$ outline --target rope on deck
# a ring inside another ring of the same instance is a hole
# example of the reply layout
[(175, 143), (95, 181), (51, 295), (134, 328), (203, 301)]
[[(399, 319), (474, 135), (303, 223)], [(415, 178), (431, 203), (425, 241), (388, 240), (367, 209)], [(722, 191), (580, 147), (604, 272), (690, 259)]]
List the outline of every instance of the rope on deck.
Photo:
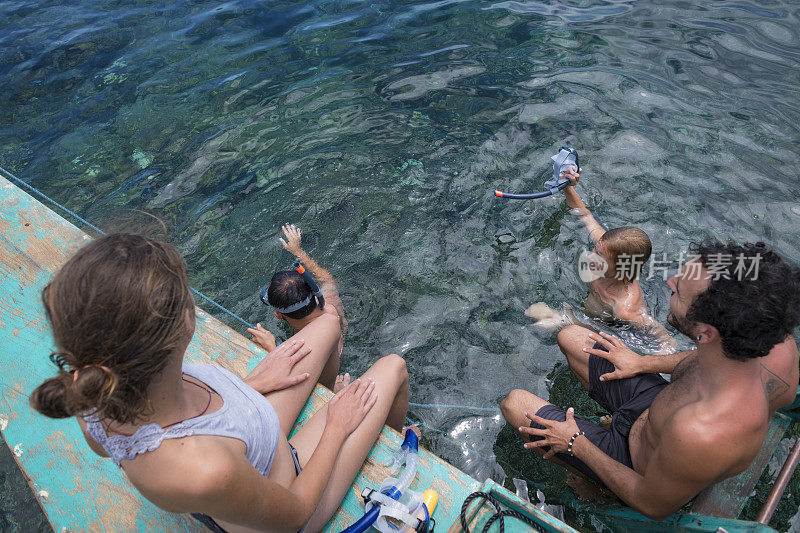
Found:
[[(25, 182), (0, 166), (0, 174), (22, 188), (34, 193), (54, 206), (57, 207), (85, 225), (103, 235), (107, 235), (104, 231), (83, 218), (71, 210), (52, 199), (33, 186)], [(242, 318), (227, 309), (212, 299), (196, 289), (190, 287), (191, 291), (205, 300), (221, 311), (240, 322), (248, 328), (254, 328), (254, 326)]]

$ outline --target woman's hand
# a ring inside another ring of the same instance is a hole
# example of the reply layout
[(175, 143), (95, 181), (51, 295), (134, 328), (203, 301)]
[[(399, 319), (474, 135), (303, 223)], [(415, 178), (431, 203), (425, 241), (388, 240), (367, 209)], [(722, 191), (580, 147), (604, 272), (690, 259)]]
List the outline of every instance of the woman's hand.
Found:
[(280, 238), (279, 239), (284, 249), (291, 253), (297, 257), (302, 253), (301, 242), (301, 229), (292, 224), (286, 224), (281, 228), (286, 239)]
[(544, 438), (531, 442), (524, 443), (524, 448), (529, 449), (540, 447), (549, 446), (550, 448), (543, 456), (544, 459), (550, 459), (555, 453), (567, 453), (569, 442), (574, 435), (579, 431), (577, 424), (574, 419), (574, 408), (569, 408), (566, 413), (566, 420), (562, 422), (546, 419), (536, 415), (524, 414), (528, 419), (544, 427), (543, 429), (528, 427), (519, 427), (519, 434), (534, 436)]
[(271, 352), (276, 349), (276, 340), (274, 334), (263, 328), (259, 322), (255, 329), (249, 328), (246, 330), (253, 335), (252, 341), (264, 348), (267, 352)]
[(361, 378), (352, 382), (333, 397), (328, 403), (327, 422), (326, 428), (342, 431), (344, 437), (348, 436), (357, 428), (374, 405), (377, 399), (374, 380), (370, 378)]
[(304, 346), (304, 341), (299, 339), (286, 341), (276, 348), (255, 367), (253, 371), (244, 378), (244, 382), (261, 394), (265, 394), (292, 387), (304, 381), (310, 377), (309, 373), (292, 375), (292, 370), (296, 364), (311, 352), (311, 348)]

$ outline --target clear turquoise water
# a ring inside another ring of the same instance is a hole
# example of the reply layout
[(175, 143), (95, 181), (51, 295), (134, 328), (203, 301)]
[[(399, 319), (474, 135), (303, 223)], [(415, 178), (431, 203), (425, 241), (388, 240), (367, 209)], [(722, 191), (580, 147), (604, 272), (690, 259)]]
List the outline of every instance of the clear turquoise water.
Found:
[[(674, 256), (690, 242), (707, 236), (766, 241), (798, 263), (799, 184), (800, 3), (739, 0), (704, 2), (582, 1), (294, 2), (38, 2), (13, 0), (0, 3), (0, 164), (105, 230), (119, 227), (136, 209), (155, 214), (171, 227), (197, 287), (246, 320), (277, 328), (256, 295), (273, 271), (291, 264), (277, 241), (280, 224), (291, 221), (303, 226), (305, 248), (338, 278), (351, 327), (342, 367), (357, 373), (385, 352), (399, 352), (409, 360), (414, 402), (493, 408), (515, 386), (548, 395), (548, 375), (562, 358), (552, 337), (534, 332), (521, 312), (534, 301), (580, 306), (586, 292), (573, 265), (588, 239), (558, 197), (523, 204), (491, 198), (493, 188), (536, 189), (548, 173), (549, 157), (565, 142), (580, 150), (584, 171), (580, 191), (599, 219), (608, 226), (635, 224), (649, 232), (657, 252)], [(425, 436), (430, 449), (477, 478), (511, 475), (495, 459), (495, 437), (504, 423), (495, 413), (462, 408), (413, 407), (410, 416), (430, 427)], [(644, 285), (653, 314), (664, 320), (669, 290), (654, 279)]]

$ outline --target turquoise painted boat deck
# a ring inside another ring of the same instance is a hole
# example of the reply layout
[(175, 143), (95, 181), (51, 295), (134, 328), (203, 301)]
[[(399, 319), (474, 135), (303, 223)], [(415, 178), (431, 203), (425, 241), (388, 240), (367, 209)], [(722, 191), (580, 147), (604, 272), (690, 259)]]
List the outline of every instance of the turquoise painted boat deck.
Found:
[[(48, 357), (54, 346), (40, 301), (40, 292), (55, 271), (77, 247), (88, 241), (90, 237), (5, 179), (0, 178), (0, 265), (0, 325), (1, 329), (0, 364), (5, 369), (1, 379), (3, 391), (0, 407), (0, 430), (28, 479), (55, 531), (205, 531), (192, 518), (161, 511), (139, 495), (112, 462), (91, 453), (75, 420), (51, 420), (35, 412), (28, 406), (28, 396), (34, 387), (56, 372)], [(419, 490), (434, 488), (439, 494), (439, 504), (434, 514), (439, 530), (444, 531), (457, 521), (462, 502), (472, 492), (482, 488), (497, 491), (512, 505), (535, 519), (549, 532), (575, 532), (572, 528), (541, 511), (490, 481), (482, 484), (423, 448), (420, 453), (420, 467), (412, 488)], [(215, 363), (242, 376), (267, 354), (231, 329), (198, 308), (196, 333), (187, 351), (187, 361)], [(338, 532), (364, 514), (360, 494), (365, 487), (377, 487), (388, 474), (388, 463), (402, 440), (397, 432), (385, 427), (338, 511), (325, 530)], [(296, 431), (333, 393), (318, 385), (295, 424)], [(528, 527), (508, 518), (506, 531), (528, 531)], [(472, 525), (482, 527), (489, 514), (478, 512)]]

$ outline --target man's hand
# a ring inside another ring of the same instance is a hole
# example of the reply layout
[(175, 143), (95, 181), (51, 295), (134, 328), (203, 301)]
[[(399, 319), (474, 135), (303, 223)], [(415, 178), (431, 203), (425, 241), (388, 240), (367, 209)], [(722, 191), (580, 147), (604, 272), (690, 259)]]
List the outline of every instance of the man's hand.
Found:
[(548, 445), (550, 448), (543, 456), (544, 459), (550, 459), (555, 453), (566, 453), (567, 451), (570, 439), (579, 431), (577, 424), (574, 419), (574, 409), (570, 407), (566, 413), (566, 421), (560, 422), (546, 419), (536, 415), (524, 414), (528, 419), (540, 425), (544, 426), (544, 430), (531, 427), (519, 427), (519, 433), (523, 435), (528, 435), (545, 438), (531, 442), (528, 442), (523, 445), (526, 449), (540, 448)]
[(642, 364), (644, 360), (642, 356), (629, 349), (619, 338), (603, 332), (598, 335), (590, 334), (589, 338), (595, 341), (608, 350), (608, 351), (592, 348), (583, 348), (583, 351), (606, 359), (614, 365), (615, 371), (600, 376), (599, 380), (604, 381), (629, 378), (640, 374), (645, 371)]
[(577, 185), (580, 178), (581, 169), (576, 169), (578, 168), (573, 166), (560, 177), (566, 178), (570, 181), (569, 185), (573, 187)]
[(301, 229), (292, 224), (285, 224), (282, 228), (286, 240), (279, 238), (282, 245), (286, 250), (297, 257), (302, 253), (301, 242)]
[(260, 393), (264, 394), (289, 388), (302, 382), (309, 378), (310, 374), (306, 373), (291, 376), (291, 371), (296, 364), (312, 351), (310, 347), (304, 347), (304, 340), (291, 340), (281, 344), (281, 346), (275, 349), (255, 367), (253, 371), (244, 378), (244, 382)]
[(253, 328), (248, 328), (247, 331), (253, 335), (252, 341), (264, 348), (267, 352), (271, 352), (276, 349), (276, 340), (274, 335), (270, 332), (262, 327), (259, 322), (254, 330)]

